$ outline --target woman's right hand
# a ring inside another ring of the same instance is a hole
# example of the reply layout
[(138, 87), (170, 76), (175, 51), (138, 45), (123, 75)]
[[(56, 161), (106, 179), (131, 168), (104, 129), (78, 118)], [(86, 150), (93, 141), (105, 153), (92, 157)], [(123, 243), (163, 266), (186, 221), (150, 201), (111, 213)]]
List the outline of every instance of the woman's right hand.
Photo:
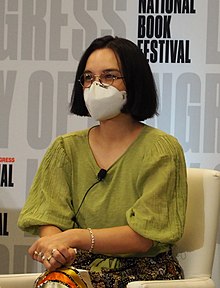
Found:
[(29, 249), (28, 251), (31, 257), (35, 260), (43, 264), (47, 270), (52, 271), (62, 266), (72, 264), (76, 256), (77, 250), (73, 248), (68, 245), (68, 238), (64, 237), (66, 234), (56, 227), (54, 226), (42, 226), (40, 229), (40, 236), (42, 237), (35, 241)]

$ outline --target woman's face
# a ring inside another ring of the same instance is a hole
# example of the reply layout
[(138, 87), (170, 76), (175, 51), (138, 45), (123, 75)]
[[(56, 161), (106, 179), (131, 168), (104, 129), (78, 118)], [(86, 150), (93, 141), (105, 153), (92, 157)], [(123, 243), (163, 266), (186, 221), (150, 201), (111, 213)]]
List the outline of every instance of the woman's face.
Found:
[[(115, 75), (116, 76), (123, 76), (120, 69), (119, 64), (116, 57), (114, 53), (111, 49), (107, 48), (102, 48), (104, 49), (98, 49), (93, 52), (89, 57), (86, 64), (85, 70), (84, 72), (92, 73), (92, 74), (97, 76), (95, 80), (99, 82), (99, 80), (98, 76), (103, 73), (108, 73), (110, 70), (110, 73)], [(120, 91), (126, 90), (126, 88), (123, 79), (115, 79), (112, 85)]]

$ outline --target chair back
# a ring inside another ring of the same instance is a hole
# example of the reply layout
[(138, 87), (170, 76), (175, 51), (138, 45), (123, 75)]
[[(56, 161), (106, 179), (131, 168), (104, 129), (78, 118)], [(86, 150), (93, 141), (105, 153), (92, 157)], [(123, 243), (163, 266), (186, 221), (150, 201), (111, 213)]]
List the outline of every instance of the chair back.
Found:
[(186, 217), (186, 223), (183, 238), (175, 245), (174, 250), (180, 263), (184, 270), (185, 278), (203, 277), (204, 276), (211, 277), (214, 256), (216, 244), (216, 239), (218, 227), (218, 222), (220, 206), (220, 172), (214, 170), (195, 168), (188, 168), (187, 172), (188, 190), (188, 197)]

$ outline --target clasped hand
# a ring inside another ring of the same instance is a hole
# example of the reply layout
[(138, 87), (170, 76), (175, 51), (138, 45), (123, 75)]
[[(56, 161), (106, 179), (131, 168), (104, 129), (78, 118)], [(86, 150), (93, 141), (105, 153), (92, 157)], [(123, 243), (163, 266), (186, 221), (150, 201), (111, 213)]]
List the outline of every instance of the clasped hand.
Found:
[(35, 241), (28, 251), (29, 255), (35, 260), (42, 263), (48, 271), (52, 271), (62, 266), (66, 266), (72, 264), (76, 256), (77, 251), (75, 248), (69, 247), (69, 246), (63, 234), (65, 232), (61, 232), (51, 236), (45, 236)]

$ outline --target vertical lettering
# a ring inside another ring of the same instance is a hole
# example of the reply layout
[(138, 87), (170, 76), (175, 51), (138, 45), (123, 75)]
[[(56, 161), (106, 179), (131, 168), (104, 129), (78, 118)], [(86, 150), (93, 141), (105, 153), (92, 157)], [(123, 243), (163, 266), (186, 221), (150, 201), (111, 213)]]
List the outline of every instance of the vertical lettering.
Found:
[(35, 149), (43, 149), (47, 147), (50, 143), (52, 138), (53, 116), (53, 88), (54, 84), (52, 76), (49, 72), (43, 71), (36, 71), (31, 75), (29, 83), (28, 92), (28, 118), (27, 139), (30, 146)]
[[(21, 50), (21, 56), (22, 60), (33, 60), (31, 59), (40, 60), (45, 60), (46, 55), (46, 25), (44, 17), (45, 17), (47, 5), (47, 1), (45, 0), (38, 1), (28, 0), (23, 0), (22, 15), (22, 27)], [(34, 2), (35, 4), (35, 10), (34, 7)]]
[(153, 15), (149, 15), (146, 20), (146, 37), (149, 38), (153, 38), (154, 36), (154, 20), (155, 20)]
[[(145, 24), (145, 16), (143, 15), (139, 15), (138, 18), (138, 38), (144, 38), (145, 36), (145, 29), (146, 31)], [(138, 45), (139, 47), (141, 46), (139, 45)], [(138, 42), (140, 41), (139, 39)]]
[[(115, 11), (116, 11), (115, 7), (114, 6), (114, 1), (104, 0), (103, 1), (102, 8), (103, 16), (107, 23), (113, 28), (114, 34), (117, 34), (118, 36), (125, 37), (126, 33), (126, 28), (125, 24)], [(126, 10), (126, 2), (125, 0), (121, 0), (116, 2), (120, 2), (124, 4), (123, 10)], [(104, 35), (108, 33), (108, 34), (112, 34), (111, 31), (102, 30), (102, 34)]]
[(4, 78), (4, 72), (0, 70), (0, 136), (1, 134), (0, 141), (0, 147), (3, 148), (8, 148), (9, 138), (9, 126), (10, 114), (12, 103), (13, 94), (14, 94), (16, 75), (17, 71), (8, 71), (6, 77), (6, 81)]
[(218, 50), (219, 32), (219, 11), (220, 5), (219, 0), (211, 0), (213, 1), (208, 1), (208, 12), (207, 27), (207, 31), (206, 52), (206, 63), (209, 64), (220, 64), (220, 51)]
[(8, 220), (7, 215), (8, 217), (7, 213), (0, 213), (0, 236), (7, 236), (9, 235), (8, 228)]
[(169, 133), (171, 132), (171, 117), (172, 113), (171, 110), (172, 104), (171, 106), (172, 87), (172, 73), (164, 73), (163, 76), (162, 88), (160, 91), (161, 98), (160, 103), (160, 114), (157, 120), (158, 124), (159, 128)]
[(13, 165), (11, 164), (0, 164), (0, 187), (13, 187), (14, 185), (12, 178), (13, 178)]
[(11, 60), (16, 60), (17, 58), (18, 34), (18, 15), (14, 14), (16, 13), (18, 9), (18, 1), (16, 0), (14, 1), (10, 1), (11, 5), (8, 5), (8, 9), (10, 13), (9, 12), (6, 16), (5, 5), (6, 1), (0, 1), (0, 60), (4, 60), (8, 57)]
[(220, 74), (211, 74), (211, 73), (206, 75), (206, 90), (205, 94), (206, 96), (205, 100), (204, 127), (204, 153), (212, 153), (216, 152), (219, 153), (220, 151)]
[(197, 74), (191, 73), (184, 73), (177, 79), (176, 88), (176, 101), (175, 105), (176, 109), (175, 114), (175, 129), (174, 129), (176, 137), (178, 138), (183, 146), (185, 151), (191, 150), (193, 152), (199, 152), (200, 134), (201, 107), (201, 83), (200, 79)]
[[(72, 54), (74, 59), (78, 61), (81, 57), (82, 52), (84, 49), (84, 47), (88, 47), (93, 40), (97, 37), (97, 30), (98, 30), (96, 22), (94, 21), (90, 15), (86, 12), (85, 5), (86, 0), (73, 0), (73, 13), (75, 18), (78, 22), (83, 28), (81, 29), (73, 29), (72, 32)], [(84, 40), (85, 38), (85, 42), (84, 44)]]
[(61, 27), (63, 26), (67, 26), (67, 14), (62, 14), (61, 11), (61, 0), (54, 0), (52, 1), (51, 2), (51, 8), (50, 29), (50, 60), (68, 60), (68, 49), (65, 49), (60, 47), (61, 41)]
[[(146, 0), (139, 0), (139, 8), (138, 13), (146, 13)], [(151, 1), (147, 1), (149, 2), (148, 6), (149, 5)]]
[(0, 266), (0, 274), (8, 274), (9, 272), (9, 259), (10, 261), (9, 253), (9, 249), (5, 246), (1, 244), (0, 245), (0, 253), (1, 257)]
[(70, 86), (72, 87), (74, 77), (74, 73), (70, 72), (59, 72), (58, 75), (58, 86), (57, 105), (57, 121), (56, 134), (58, 135), (63, 134), (67, 132), (67, 123), (69, 107), (68, 97), (70, 94), (69, 90)]
[(6, 213), (0, 213), (0, 235), (3, 236), (7, 236), (9, 235), (8, 228), (8, 214)]
[[(14, 248), (14, 250), (13, 273), (18, 274), (25, 273), (29, 273), (35, 271), (37, 271), (37, 262), (32, 259), (28, 254), (28, 248), (31, 246), (21, 245), (15, 245)], [(19, 261), (16, 260), (19, 259)]]
[(13, 166), (14, 165), (10, 164), (8, 166), (9, 171), (8, 172), (8, 187), (14, 187), (13, 178)]

